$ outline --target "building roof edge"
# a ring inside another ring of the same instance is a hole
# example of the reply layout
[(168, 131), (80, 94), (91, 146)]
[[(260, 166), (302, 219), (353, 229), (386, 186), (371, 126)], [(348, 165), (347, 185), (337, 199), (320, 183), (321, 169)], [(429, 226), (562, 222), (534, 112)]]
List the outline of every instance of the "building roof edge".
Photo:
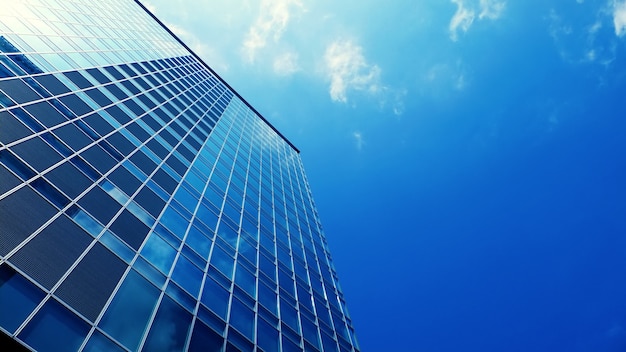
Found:
[(271, 123), (259, 112), (217, 73), (198, 55), (190, 48), (175, 34), (158, 18), (145, 6), (138, 0), (134, 0), (138, 5), (162, 27), (200, 62), (242, 101), (247, 106), (265, 122), (274, 131), (298, 153), (301, 151), (286, 137)]

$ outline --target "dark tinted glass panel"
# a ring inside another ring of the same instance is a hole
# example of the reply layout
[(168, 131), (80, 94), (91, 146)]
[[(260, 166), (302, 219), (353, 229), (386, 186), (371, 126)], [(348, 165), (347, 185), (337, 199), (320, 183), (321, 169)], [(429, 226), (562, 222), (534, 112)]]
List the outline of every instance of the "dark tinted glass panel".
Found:
[(128, 100), (123, 103), (130, 109), (130, 110), (138, 116), (142, 115), (145, 112), (143, 108), (141, 108), (138, 104), (131, 100)]
[(94, 145), (81, 153), (80, 155), (89, 163), (103, 174), (107, 172), (114, 167), (117, 163), (115, 159), (106, 152), (98, 145)]
[(129, 96), (118, 87), (114, 84), (111, 84), (105, 87), (110, 92), (117, 98), (120, 100), (122, 100), (128, 97)]
[(78, 115), (83, 115), (92, 111), (92, 109), (77, 96), (72, 94), (59, 98), (68, 108)]
[(122, 85), (127, 89), (134, 95), (135, 95), (141, 92), (140, 91), (134, 84), (129, 81), (121, 81)]
[(67, 78), (68, 78), (75, 84), (80, 88), (83, 89), (91, 87), (93, 85), (79, 72), (73, 71), (71, 72), (66, 72), (64, 73)]
[(187, 170), (187, 167), (179, 160), (174, 155), (170, 155), (170, 156), (166, 161), (166, 163), (170, 166), (180, 175), (184, 175)]
[(51, 298), (43, 307), (26, 327), (18, 336), (36, 350), (59, 352), (70, 352), (77, 351), (89, 330), (89, 326), (83, 321), (56, 301)]
[(145, 343), (143, 350), (148, 351), (165, 351), (183, 351), (191, 322), (191, 315), (167, 296), (164, 296)]
[(252, 340), (254, 339), (254, 312), (243, 304), (242, 302), (234, 298), (233, 298), (231, 306), (230, 320), (230, 324), (247, 337)]
[(106, 135), (114, 130), (113, 126), (108, 122), (102, 118), (99, 114), (93, 113), (83, 119), (83, 121), (91, 127), (95, 131), (101, 136)]
[(63, 159), (62, 156), (40, 138), (36, 137), (15, 145), (12, 149), (14, 151), (31, 166), (39, 171), (42, 171)]
[(98, 88), (94, 88), (86, 91), (84, 92), (98, 104), (103, 107), (111, 104), (112, 102), (109, 98), (104, 95)]
[(217, 333), (201, 322), (196, 320), (188, 351), (191, 352), (197, 352), (218, 351), (222, 349), (224, 339)]
[(44, 293), (17, 272), (5, 264), (0, 267), (0, 313), (0, 326), (10, 332), (14, 332), (44, 297)]
[(164, 171), (160, 169), (153, 175), (153, 180), (167, 192), (171, 195), (177, 185), (176, 181)]
[(76, 197), (91, 185), (91, 182), (83, 173), (70, 163), (64, 163), (45, 174), (45, 177), (53, 184), (66, 194), (72, 198)]
[(25, 83), (19, 79), (10, 79), (8, 80), (0, 81), (0, 89), (10, 96), (13, 100), (20, 104), (28, 102), (35, 100), (42, 99), (39, 95)]
[(51, 204), (29, 187), (23, 187), (0, 202), (0, 239), (0, 255), (4, 256), (30, 235), (45, 222), (50, 219), (57, 211)]
[(265, 351), (278, 351), (279, 343), (279, 332), (273, 327), (269, 323), (262, 319), (258, 319), (257, 328), (258, 332), (257, 333), (258, 345)]
[(118, 71), (114, 66), (107, 66), (109, 67), (105, 67), (106, 71), (110, 74), (117, 80), (121, 80), (125, 78), (123, 74)]
[(141, 184), (139, 180), (123, 167), (118, 167), (109, 175), (109, 179), (118, 187), (124, 191), (129, 196), (133, 194), (138, 189)]
[(79, 264), (64, 281), (57, 291), (57, 295), (72, 307), (89, 319), (93, 321), (98, 315), (127, 267), (125, 263), (102, 245), (98, 242), (82, 260)]
[(125, 137), (119, 132), (117, 132), (106, 138), (109, 142), (113, 146), (124, 155), (129, 155), (136, 147)]
[(135, 249), (138, 249), (150, 229), (135, 216), (127, 210), (124, 210), (111, 226), (110, 229), (128, 244)]
[(153, 170), (158, 166), (141, 151), (139, 151), (137, 152), (131, 156), (130, 160), (140, 169), (147, 175), (151, 174)]
[(145, 187), (134, 197), (135, 201), (145, 209), (152, 215), (153, 215), (156, 219), (165, 205), (165, 202), (153, 192), (153, 191), (146, 187)]
[(169, 151), (160, 143), (155, 139), (151, 139), (147, 144), (148, 148), (152, 151), (158, 156), (162, 159), (163, 159), (168, 155)]
[(89, 69), (86, 71), (100, 83), (103, 84), (105, 84), (111, 81), (99, 70), (94, 68), (93, 69)]
[(201, 282), (203, 275), (202, 271), (184, 256), (179, 256), (179, 257), (174, 270), (172, 274), (172, 279), (182, 287), (193, 296), (197, 296), (200, 288)]
[(143, 142), (149, 138), (150, 136), (146, 131), (135, 122), (134, 122), (127, 126), (128, 130), (138, 139), (142, 142)]
[(2, 165), (0, 163), (0, 194), (2, 194), (18, 185), (21, 181), (16, 177), (6, 168)]
[(0, 112), (0, 142), (7, 144), (27, 136), (34, 133), (29, 129), (11, 114), (5, 111)]
[(107, 224), (115, 214), (122, 206), (112, 198), (104, 191), (100, 187), (95, 187), (79, 200), (79, 204), (84, 208), (103, 224)]
[(91, 241), (92, 237), (66, 216), (62, 215), (44, 229), (15, 254), (11, 258), (11, 262), (35, 279), (46, 288), (51, 288), (74, 262)]
[(33, 116), (43, 124), (48, 127), (51, 127), (61, 123), (67, 121), (67, 119), (51, 105), (47, 102), (41, 102), (25, 106), (25, 109)]
[(38, 82), (54, 95), (58, 95), (70, 92), (70, 90), (60, 81), (52, 75), (42, 75), (35, 78)]
[(53, 133), (57, 136), (71, 148), (75, 151), (79, 150), (90, 144), (93, 140), (89, 137), (81, 130), (73, 124), (68, 124), (64, 126), (54, 130)]
[(112, 106), (105, 109), (111, 116), (112, 116), (121, 124), (125, 124), (130, 121), (131, 121), (131, 117), (123, 111), (123, 110), (116, 106)]

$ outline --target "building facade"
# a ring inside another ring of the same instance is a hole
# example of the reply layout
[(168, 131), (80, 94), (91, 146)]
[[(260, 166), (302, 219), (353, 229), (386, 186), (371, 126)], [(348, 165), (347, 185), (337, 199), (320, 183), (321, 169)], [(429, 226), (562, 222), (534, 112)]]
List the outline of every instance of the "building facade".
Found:
[(139, 3), (129, 0), (3, 0), (0, 15), (0, 343), (16, 350), (59, 351), (237, 351), (359, 351), (355, 336), (297, 149)]

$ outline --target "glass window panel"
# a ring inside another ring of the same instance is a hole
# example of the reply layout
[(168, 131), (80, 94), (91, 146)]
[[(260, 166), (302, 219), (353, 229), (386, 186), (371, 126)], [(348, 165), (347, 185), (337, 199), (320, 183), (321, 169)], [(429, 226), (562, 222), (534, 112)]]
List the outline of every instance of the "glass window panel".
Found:
[(230, 324), (247, 337), (251, 340), (254, 340), (254, 312), (237, 299), (233, 298), (231, 306), (230, 320)]
[(174, 208), (169, 207), (164, 213), (161, 218), (160, 222), (168, 228), (174, 234), (178, 237), (182, 239), (185, 232), (189, 223), (185, 218), (173, 209)]
[(214, 246), (210, 261), (215, 267), (228, 277), (231, 278), (232, 276), (234, 264), (234, 259), (218, 246)]
[(14, 332), (43, 298), (45, 294), (22, 276), (7, 265), (0, 266), (0, 326), (10, 332)]
[(196, 321), (189, 346), (188, 351), (191, 352), (195, 352), (218, 351), (222, 349), (224, 338), (204, 324), (199, 321)]
[(244, 269), (240, 266), (238, 266), (235, 278), (235, 282), (249, 294), (250, 296), (255, 297), (256, 295), (256, 279), (254, 275), (250, 272)]
[(192, 226), (189, 231), (186, 240), (186, 244), (190, 246), (194, 250), (205, 260), (208, 258), (212, 242), (209, 238), (204, 235), (196, 226)]
[(182, 351), (184, 348), (192, 317), (189, 313), (167, 296), (164, 296), (150, 330), (143, 348), (144, 351), (164, 352), (169, 351)]
[(202, 271), (183, 255), (180, 255), (176, 264), (174, 271), (172, 275), (172, 279), (190, 293), (194, 296), (197, 296), (200, 288), (201, 282), (203, 275)]
[(82, 351), (87, 352), (123, 352), (123, 349), (101, 333), (96, 330), (91, 337), (84, 350)]
[(126, 278), (99, 324), (101, 328), (128, 348), (132, 350), (137, 349), (140, 340), (146, 329), (147, 324), (153, 310), (158, 297), (159, 291), (145, 279), (134, 271), (131, 271)]
[(226, 319), (227, 311), (228, 308), (229, 292), (221, 286), (215, 281), (212, 278), (208, 277), (205, 281), (204, 287), (201, 299), (201, 302), (224, 319)]
[(159, 270), (167, 275), (169, 272), (176, 255), (176, 250), (172, 247), (163, 239), (155, 233), (152, 233), (142, 250), (141, 254), (152, 264), (158, 268)]
[(36, 315), (26, 327), (19, 335), (20, 338), (36, 350), (57, 351), (65, 351), (70, 352), (78, 350), (89, 330), (88, 324), (72, 313), (55, 300), (50, 299)]
[(268, 352), (273, 351), (278, 351), (279, 335), (278, 331), (263, 319), (258, 319), (257, 332), (258, 341), (257, 342), (258, 344), (263, 350)]

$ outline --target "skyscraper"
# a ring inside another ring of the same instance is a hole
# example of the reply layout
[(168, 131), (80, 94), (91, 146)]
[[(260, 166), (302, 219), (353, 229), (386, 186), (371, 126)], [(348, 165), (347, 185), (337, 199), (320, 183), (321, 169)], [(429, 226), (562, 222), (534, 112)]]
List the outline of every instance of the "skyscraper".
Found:
[(273, 351), (358, 351), (354, 333), (297, 149), (140, 4), (130, 0), (14, 0), (3, 2), (0, 17), (0, 342), (14, 349), (50, 351), (210, 351), (214, 350)]

